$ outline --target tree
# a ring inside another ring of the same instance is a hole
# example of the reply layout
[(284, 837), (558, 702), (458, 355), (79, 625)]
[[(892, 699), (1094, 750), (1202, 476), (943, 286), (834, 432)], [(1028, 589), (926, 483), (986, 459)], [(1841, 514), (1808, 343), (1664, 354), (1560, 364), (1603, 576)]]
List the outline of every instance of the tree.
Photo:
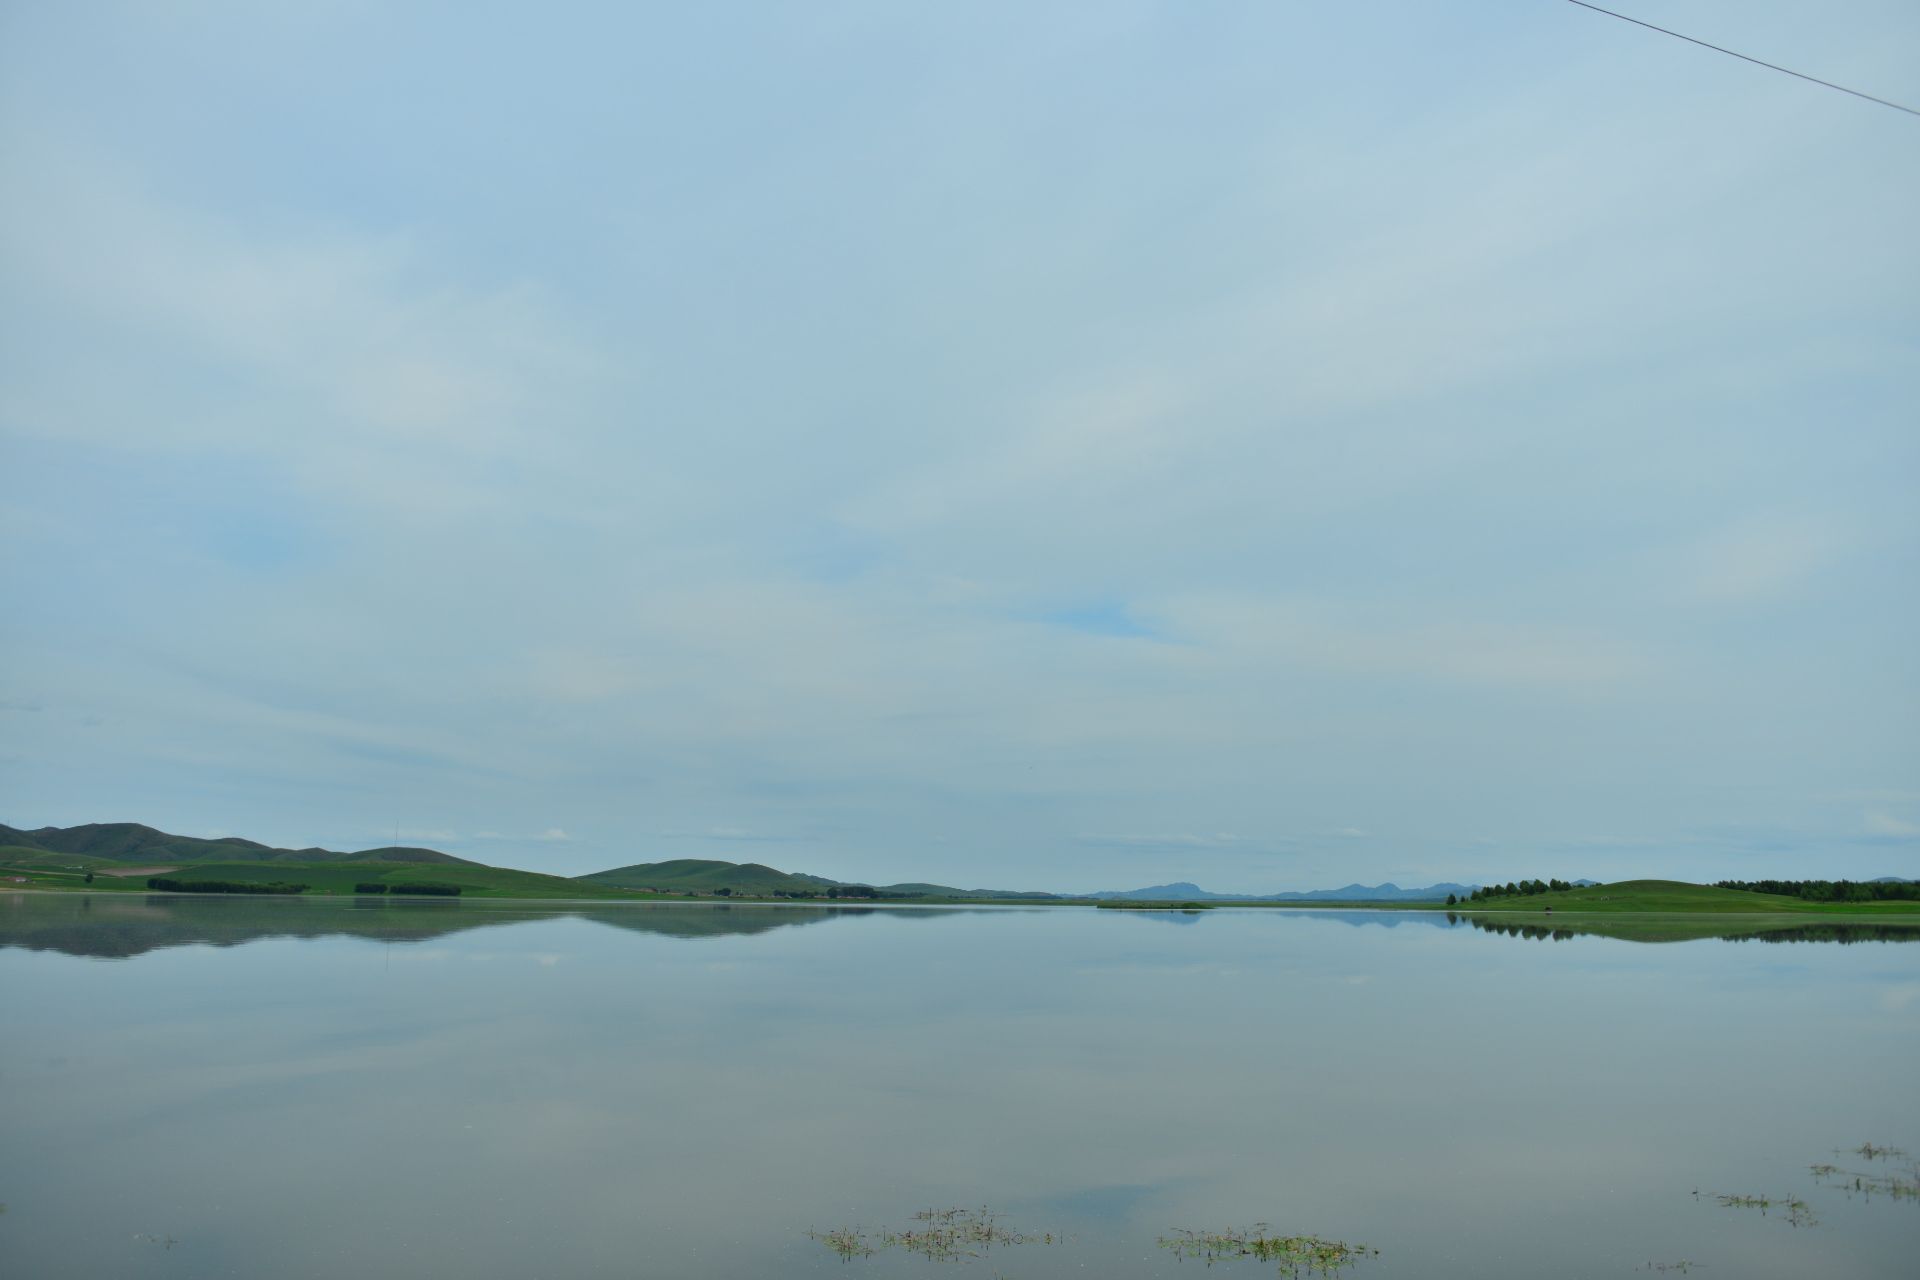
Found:
[(90, 884), (94, 882), (94, 873), (89, 870), (84, 874), (84, 882)]
[(1449, 907), (1457, 904), (1457, 896), (1451, 892), (1447, 896), (1446, 903)]
[(724, 887), (715, 888), (714, 893), (718, 896), (731, 896), (733, 892), (732, 887)]

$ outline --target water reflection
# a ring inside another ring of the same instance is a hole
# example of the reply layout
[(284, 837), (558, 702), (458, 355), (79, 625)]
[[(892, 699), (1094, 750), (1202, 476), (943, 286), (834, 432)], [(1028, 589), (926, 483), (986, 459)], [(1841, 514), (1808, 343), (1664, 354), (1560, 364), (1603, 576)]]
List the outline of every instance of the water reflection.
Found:
[[(124, 959), (171, 947), (202, 945), (229, 947), (269, 938), (357, 937), (393, 943), (420, 943), (470, 931), (540, 920), (579, 919), (626, 931), (688, 939), (760, 934), (834, 920), (891, 918), (921, 920), (1007, 908), (671, 903), (624, 903), (616, 905), (553, 905), (506, 901), (224, 897), (174, 895), (8, 894), (0, 908), (0, 946), (103, 959)], [(1807, 920), (1803, 917), (1645, 915), (1596, 920), (1562, 916), (1521, 920), (1437, 911), (1248, 909), (1199, 912), (1149, 911), (1103, 912), (1099, 915), (1185, 925), (1256, 914), (1341, 924), (1356, 928), (1461, 927), (1521, 940), (1562, 941), (1588, 935), (1644, 944), (1710, 939), (1771, 942), (1920, 942), (1920, 920)]]
[[(1346, 1240), (1376, 1246), (1350, 1280), (1535, 1280), (1542, 1275), (1623, 1276), (1691, 1258), (1712, 1278), (1907, 1280), (1916, 1218), (1894, 1147), (1920, 1152), (1908, 1080), (1920, 1043), (1920, 948), (1547, 945), (1435, 913), (1345, 913), (1221, 908), (1182, 928), (1085, 908), (931, 911), (679, 905), (295, 902), (0, 895), (0, 1078), (16, 1105), (0, 1108), (0, 1269), (11, 1275), (385, 1280), (684, 1277), (909, 1280), (914, 1276), (1199, 1280), (1205, 1262), (1158, 1245), (1184, 1228), (1215, 1233), (1219, 1276), (1273, 1277), (1289, 1252)], [(1711, 1195), (1805, 1199), (1823, 1223), (1803, 1232)], [(873, 1254), (842, 1263), (825, 1232)], [(998, 1225), (943, 1210), (990, 1205)]]
[(124, 959), (167, 948), (194, 945), (228, 947), (268, 938), (361, 937), (385, 942), (420, 943), (458, 933), (536, 920), (581, 919), (629, 931), (690, 939), (752, 934), (846, 918), (888, 915), (920, 919), (959, 913), (967, 908), (912, 908), (632, 903), (615, 906), (553, 907), (514, 903), (374, 899), (275, 899), (115, 894), (99, 895), (11, 894), (0, 912), (0, 946), (95, 958)]
[(1764, 917), (1686, 916), (1617, 917), (1612, 919), (1585, 921), (1560, 918), (1549, 924), (1447, 914), (1448, 924), (1470, 923), (1475, 930), (1521, 939), (1563, 941), (1586, 935), (1649, 943), (1686, 941), (1711, 938), (1737, 942), (1804, 943), (1920, 942), (1920, 922), (1778, 920)]
[(1571, 915), (1529, 915), (1523, 919), (1439, 910), (1287, 908), (1254, 907), (1182, 914), (1172, 910), (1132, 910), (1105, 914), (1192, 924), (1203, 917), (1219, 921), (1255, 914), (1283, 915), (1291, 919), (1336, 923), (1355, 928), (1464, 928), (1523, 940), (1564, 941), (1587, 936), (1642, 943), (1661, 943), (1708, 939), (1773, 942), (1920, 942), (1920, 919), (1869, 919), (1809, 920), (1803, 915), (1671, 915), (1652, 913), (1597, 919)]

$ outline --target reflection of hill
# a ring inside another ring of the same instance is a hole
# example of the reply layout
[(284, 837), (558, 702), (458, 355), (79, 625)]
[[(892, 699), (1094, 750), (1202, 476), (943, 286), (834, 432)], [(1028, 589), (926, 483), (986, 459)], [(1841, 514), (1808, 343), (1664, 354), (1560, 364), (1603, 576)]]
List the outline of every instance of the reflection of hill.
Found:
[(835, 917), (885, 914), (918, 918), (951, 913), (937, 910), (852, 907), (719, 906), (637, 903), (629, 905), (545, 909), (487, 902), (309, 899), (258, 899), (169, 895), (19, 894), (0, 899), (0, 948), (16, 947), (98, 958), (127, 958), (163, 948), (192, 945), (234, 946), (261, 939), (352, 936), (390, 942), (419, 942), (470, 930), (559, 917), (580, 918), (623, 929), (685, 939), (761, 933), (785, 927), (821, 923)]
[(1555, 918), (1552, 923), (1525, 923), (1475, 916), (1464, 917), (1475, 929), (1521, 939), (1562, 941), (1581, 936), (1600, 936), (1647, 943), (1670, 942), (1715, 938), (1734, 941), (1789, 942), (1920, 942), (1920, 922), (1860, 920), (1809, 922), (1802, 916), (1783, 920), (1751, 917), (1666, 917), (1640, 915), (1601, 920)]

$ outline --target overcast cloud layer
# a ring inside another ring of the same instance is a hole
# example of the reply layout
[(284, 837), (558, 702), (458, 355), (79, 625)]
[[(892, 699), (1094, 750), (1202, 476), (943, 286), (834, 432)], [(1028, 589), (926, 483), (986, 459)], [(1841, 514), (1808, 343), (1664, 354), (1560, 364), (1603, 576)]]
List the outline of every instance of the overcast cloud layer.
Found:
[[(1558, 3), (1100, 4), (11, 5), (0, 19), (0, 414), (6, 615), (0, 627), (0, 821), (27, 826), (109, 820), (349, 849), (403, 838), (493, 862), (570, 873), (681, 855), (758, 861), (837, 877), (1082, 890), (1190, 879), (1222, 891), (1541, 876), (1920, 875), (1919, 120)], [(1920, 103), (1920, 9), (1905, 0), (1820, 5), (1636, 0), (1634, 14), (1890, 98)]]

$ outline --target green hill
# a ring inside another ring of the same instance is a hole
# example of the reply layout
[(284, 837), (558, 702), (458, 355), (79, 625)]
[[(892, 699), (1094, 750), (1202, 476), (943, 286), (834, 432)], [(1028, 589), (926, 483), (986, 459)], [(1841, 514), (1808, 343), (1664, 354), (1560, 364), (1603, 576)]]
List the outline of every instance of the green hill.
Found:
[(1048, 900), (1059, 895), (991, 890), (965, 890), (943, 885), (917, 882), (872, 886), (843, 882), (802, 873), (789, 873), (758, 863), (738, 864), (719, 860), (677, 859), (653, 863), (642, 863), (576, 877), (578, 881), (590, 884), (677, 893), (711, 893), (724, 888), (735, 894), (767, 896), (777, 894), (828, 896), (830, 890), (871, 889), (878, 896), (895, 898)]
[[(382, 861), (391, 863), (482, 866), (432, 849), (393, 846), (356, 852), (340, 852), (315, 847), (296, 850), (277, 848), (236, 837), (207, 839), (174, 835), (137, 823), (93, 823), (68, 828), (46, 827), (27, 831), (0, 824), (0, 857), (10, 865), (88, 866), (87, 858), (100, 860), (95, 865), (196, 864), (210, 862), (290, 862), (309, 863)], [(48, 864), (45, 855), (65, 855), (65, 860)]]
[(1899, 916), (1911, 913), (1920, 919), (1920, 902), (1821, 903), (1788, 896), (1727, 889), (1668, 880), (1635, 880), (1568, 890), (1463, 903), (1451, 909), (1462, 913), (1545, 914), (1550, 908), (1554, 914), (1596, 913), (1757, 914), (1859, 915), (1864, 913)]
[(723, 861), (700, 859), (676, 859), (654, 863), (644, 863), (576, 877), (575, 883), (633, 889), (648, 889), (676, 893), (709, 893), (726, 887), (742, 894), (820, 892), (838, 883), (812, 876), (789, 874), (758, 863), (737, 864)]

